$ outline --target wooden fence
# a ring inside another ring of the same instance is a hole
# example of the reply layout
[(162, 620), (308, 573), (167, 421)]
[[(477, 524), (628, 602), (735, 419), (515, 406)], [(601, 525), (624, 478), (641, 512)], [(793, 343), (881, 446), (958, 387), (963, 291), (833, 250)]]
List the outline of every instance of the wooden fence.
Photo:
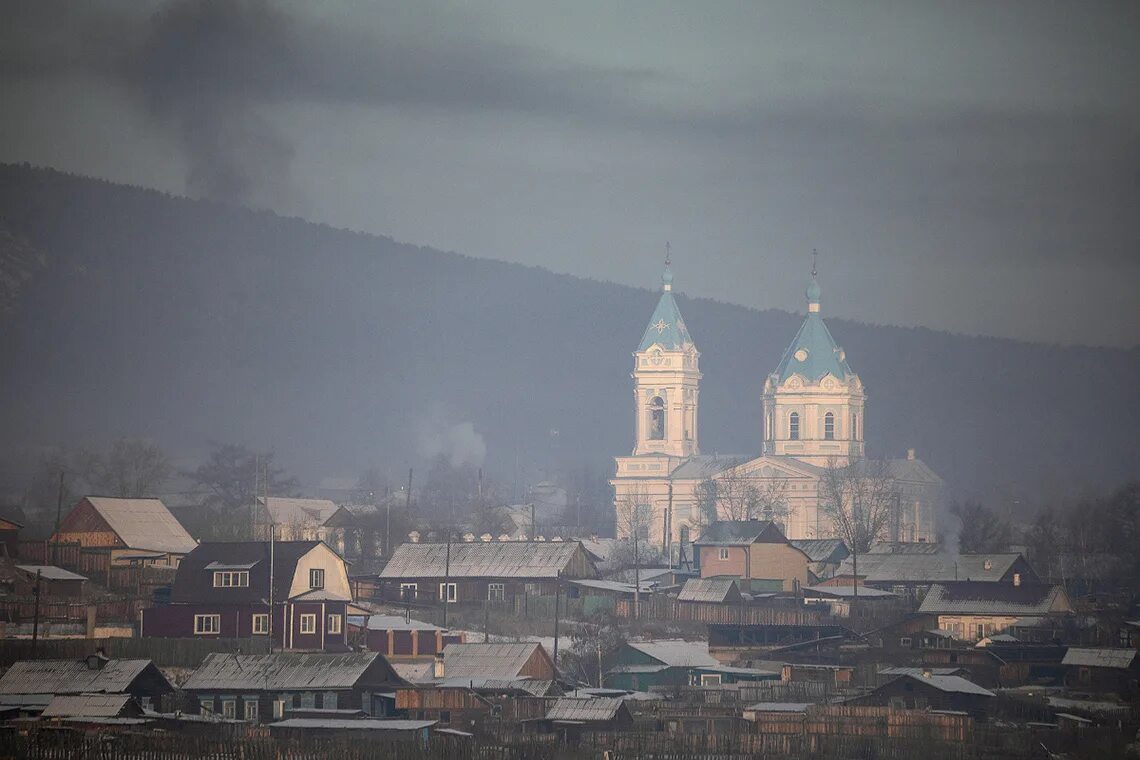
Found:
[[(102, 648), (108, 657), (118, 659), (150, 659), (160, 666), (183, 667), (198, 667), (209, 653), (264, 653), (268, 651), (268, 642), (263, 636), (250, 639), (144, 638), (76, 639), (45, 639), (37, 642), (35, 653), (36, 659), (81, 659)], [(30, 658), (32, 653), (31, 641), (26, 639), (9, 639), (0, 648), (0, 667), (6, 667), (17, 661)]]
[[(676, 598), (663, 595), (652, 595), (640, 601), (639, 617), (644, 620), (683, 621), (711, 624), (742, 625), (786, 625), (791, 626), (846, 625), (847, 620), (832, 617), (822, 610), (791, 606), (728, 604), (697, 602), (678, 602)], [(634, 618), (634, 602), (630, 600), (619, 600), (614, 607), (618, 617)]]
[[(39, 603), (39, 617), (42, 622), (83, 623), (88, 619), (88, 611), (90, 607), (95, 607), (95, 619), (99, 624), (116, 623), (133, 624), (137, 621), (139, 610), (150, 605), (149, 597), (139, 598), (104, 599), (96, 602), (87, 603), (80, 601), (55, 601), (45, 596)], [(0, 620), (22, 623), (31, 623), (35, 615), (35, 597), (19, 597), (0, 600)]]

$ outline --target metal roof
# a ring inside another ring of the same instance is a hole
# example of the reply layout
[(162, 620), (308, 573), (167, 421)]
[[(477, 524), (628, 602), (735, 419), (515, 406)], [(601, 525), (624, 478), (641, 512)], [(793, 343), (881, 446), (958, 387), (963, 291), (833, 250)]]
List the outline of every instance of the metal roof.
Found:
[(1071, 647), (1067, 651), (1062, 661), (1062, 665), (1068, 665), (1120, 669), (1127, 669), (1131, 667), (1138, 654), (1137, 650), (1133, 649), (1109, 648), (1083, 648)]
[(404, 543), (398, 547), (380, 574), (380, 578), (442, 578), (448, 575), (453, 578), (471, 577), (486, 578), (554, 578), (566, 570), (576, 552), (582, 551), (579, 542), (484, 542), (451, 544), (449, 561), (447, 544)]
[(711, 523), (702, 532), (698, 540), (693, 543), (698, 545), (725, 546), (749, 545), (757, 541), (766, 533), (775, 531), (768, 536), (775, 539), (777, 535), (786, 542), (782, 532), (772, 521), (764, 520), (723, 520)]
[(401, 615), (389, 615), (377, 614), (369, 616), (366, 627), (370, 630), (427, 630), (431, 631), (446, 630), (432, 624), (414, 619), (406, 619)]
[(802, 713), (807, 711), (814, 703), (772, 702), (760, 702), (745, 707), (744, 709), (749, 711), (764, 712), (797, 713)]
[(51, 565), (28, 565), (22, 564), (15, 566), (20, 570), (35, 576), (38, 571), (43, 579), (51, 580), (78, 581), (87, 580), (85, 576), (80, 575), (59, 567)]
[(434, 664), (431, 660), (417, 662), (395, 661), (390, 663), (396, 673), (403, 679), (411, 683), (426, 682), (431, 682), (434, 668)]
[(672, 276), (667, 267), (663, 276), (663, 290), (639, 346), (638, 351), (644, 351), (656, 344), (666, 350), (685, 350), (693, 347), (693, 342), (671, 291)]
[(687, 667), (717, 666), (721, 663), (709, 654), (707, 641), (687, 641), (679, 639), (663, 639), (650, 641), (628, 641), (627, 645), (649, 656), (665, 665)]
[(416, 731), (429, 728), (438, 721), (395, 719), (390, 720), (368, 719), (299, 718), (291, 718), (269, 724), (271, 728), (311, 729), (358, 730), (383, 731)]
[(1008, 583), (970, 582), (934, 584), (926, 594), (917, 612), (925, 614), (986, 614), (1019, 617), (1072, 611), (1067, 596), (1061, 587), (1044, 584), (1022, 584), (1018, 586)]
[(633, 595), (635, 592), (635, 588), (639, 588), (641, 593), (645, 594), (652, 593), (654, 588), (658, 584), (644, 581), (637, 587), (632, 583), (610, 580), (579, 579), (570, 581), (571, 584), (586, 588), (590, 588), (617, 593)]
[[(867, 583), (912, 582), (988, 581), (993, 582), (1001, 581), (1021, 555), (1016, 553), (988, 554), (966, 554), (956, 555), (938, 552), (934, 553), (874, 553), (858, 555), (858, 574), (866, 579)], [(853, 558), (849, 557), (842, 562), (836, 575), (851, 575), (853, 571)]]
[(604, 697), (595, 697), (586, 699), (570, 698), (559, 698), (548, 711), (546, 715), (547, 720), (566, 721), (608, 721), (613, 719), (618, 715), (623, 703), (621, 699)]
[(42, 712), (41, 717), (117, 717), (126, 707), (132, 698), (129, 694), (84, 694), (82, 695), (61, 695), (54, 697)]
[(547, 696), (554, 682), (550, 680), (527, 678), (514, 678), (510, 679), (481, 677), (459, 677), (448, 677), (432, 683), (437, 688), (456, 688), (497, 693), (512, 693), (525, 694), (533, 696)]
[(992, 697), (994, 693), (960, 676), (954, 675), (937, 675), (931, 674), (930, 676), (909, 674), (904, 674), (898, 678), (909, 679), (929, 685), (943, 692), (969, 694)]
[[(793, 375), (799, 375), (810, 383), (817, 383), (829, 374), (841, 382), (846, 381), (853, 373), (846, 360), (845, 354), (837, 345), (825, 324), (819, 311), (810, 309), (804, 321), (781, 358), (773, 374), (781, 384)], [(819, 299), (818, 283), (813, 279), (808, 291), (808, 301), (818, 307)]]
[(936, 667), (931, 668), (915, 667), (901, 667), (890, 667), (882, 669), (877, 672), (881, 675), (895, 675), (893, 676), (907, 675), (922, 676), (923, 672), (928, 670), (934, 675), (944, 676), (945, 675), (956, 675), (960, 673), (965, 672), (965, 668), (955, 667), (946, 667), (942, 668)]
[(850, 554), (843, 540), (838, 538), (827, 538), (825, 539), (790, 539), (789, 543), (807, 555), (812, 562), (841, 561)]
[(135, 680), (149, 667), (153, 667), (149, 659), (110, 659), (101, 668), (90, 668), (85, 660), (25, 660), (14, 663), (0, 679), (0, 694), (75, 694), (91, 692), (103, 692), (114, 693), (127, 691)]
[(844, 586), (840, 585), (834, 586), (818, 585), (803, 587), (803, 591), (812, 593), (822, 597), (851, 598), (857, 596), (861, 598), (883, 598), (896, 597), (895, 593), (879, 589), (859, 585), (857, 593), (854, 586)]
[(159, 499), (136, 499), (88, 496), (87, 500), (96, 510), (128, 548), (168, 553), (185, 554), (193, 550), (198, 544)]
[[(274, 524), (281, 525), (299, 525), (322, 526), (340, 509), (333, 501), (325, 499), (308, 499), (300, 498), (268, 497), (267, 510)], [(260, 498), (258, 503), (265, 504), (267, 500)]]
[(729, 599), (739, 601), (740, 595), (735, 578), (727, 577), (712, 577), (708, 578), (694, 578), (688, 579), (677, 597), (678, 601), (707, 602), (721, 603)]
[(217, 689), (228, 690), (249, 688), (261, 691), (284, 690), (349, 689), (354, 687), (373, 663), (382, 659), (378, 653), (370, 652), (336, 654), (287, 652), (261, 655), (250, 655), (210, 653), (183, 685), (183, 689), (200, 691)]
[(542, 648), (540, 644), (532, 642), (519, 642), (515, 643), (482, 643), (448, 644), (444, 649), (444, 677), (448, 679), (457, 677), (470, 678), (479, 677), (513, 679), (518, 677), (522, 669), (533, 655)]

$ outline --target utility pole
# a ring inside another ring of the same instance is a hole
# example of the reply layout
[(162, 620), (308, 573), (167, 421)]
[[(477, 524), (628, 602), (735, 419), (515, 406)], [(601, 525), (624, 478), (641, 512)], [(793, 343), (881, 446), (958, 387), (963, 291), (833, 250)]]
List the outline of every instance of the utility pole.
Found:
[(33, 592), (34, 598), (33, 627), (31, 649), (31, 658), (35, 658), (37, 646), (40, 608), (42, 571), (37, 569), (35, 584)]
[[(274, 587), (275, 561), (275, 525), (270, 521), (270, 552), (269, 575), (269, 623), (268, 627), (269, 637), (269, 653), (272, 654), (274, 649), (274, 622), (275, 610)], [(266, 507), (268, 504), (268, 472), (266, 473), (265, 496)]]
[(554, 634), (553, 657), (555, 678), (557, 678), (558, 668), (559, 628), (559, 613), (561, 585), (561, 571), (556, 572), (556, 588), (554, 618)]
[(443, 620), (442, 627), (447, 629), (447, 624), (448, 608), (447, 610), (450, 572), (451, 527), (447, 529), (446, 543), (445, 566), (445, 580), (440, 595), (443, 606)]
[(61, 523), (61, 517), (64, 492), (64, 485), (65, 471), (61, 469), (59, 476), (59, 482), (57, 496), (57, 513), (55, 523), (55, 529), (54, 533), (55, 537), (53, 556), (53, 564), (59, 564), (59, 548), (60, 538), (59, 534)]
[(665, 516), (665, 526), (663, 542), (667, 559), (667, 566), (671, 569), (673, 565), (671, 551), (671, 528), (673, 500), (673, 484), (670, 482), (668, 486), (668, 499)]

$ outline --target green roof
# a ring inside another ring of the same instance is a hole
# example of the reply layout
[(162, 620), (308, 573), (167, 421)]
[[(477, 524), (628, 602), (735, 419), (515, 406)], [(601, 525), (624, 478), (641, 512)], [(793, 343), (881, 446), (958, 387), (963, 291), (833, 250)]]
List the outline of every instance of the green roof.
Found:
[[(842, 382), (854, 374), (825, 324), (818, 310), (814, 311), (809, 308), (806, 318), (782, 357), (774, 373), (781, 384), (796, 373), (813, 383), (819, 381), (829, 373)], [(810, 305), (819, 303), (820, 291), (818, 284), (813, 278), (806, 295)]]
[(691, 346), (693, 342), (671, 291), (672, 279), (671, 271), (667, 267), (662, 278), (663, 291), (643, 336), (638, 350), (643, 351), (656, 344), (667, 350), (678, 350)]

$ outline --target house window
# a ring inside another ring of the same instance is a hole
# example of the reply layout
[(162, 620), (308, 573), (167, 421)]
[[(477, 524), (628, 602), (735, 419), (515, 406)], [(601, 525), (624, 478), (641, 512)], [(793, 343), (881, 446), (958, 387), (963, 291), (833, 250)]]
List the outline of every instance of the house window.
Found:
[(718, 558), (721, 560), (729, 560), (729, 549), (726, 547), (721, 547), (718, 551)]
[(792, 412), (789, 416), (789, 440), (799, 440), (800, 436), (800, 421), (798, 412)]
[(825, 440), (835, 440), (835, 415), (831, 412), (826, 412), (824, 419), (824, 436)]
[(323, 589), (325, 586), (325, 570), (320, 568), (314, 568), (309, 570), (309, 581), (310, 589)]
[(342, 616), (337, 614), (329, 614), (327, 622), (327, 634), (340, 634), (342, 630)]
[(316, 614), (302, 614), (300, 617), (300, 634), (312, 634), (316, 633)]
[(906, 648), (910, 648), (912, 645), (912, 639), (909, 637), (900, 637), (900, 646)]
[(401, 600), (409, 601), (417, 599), (418, 583), (400, 583), (400, 596)]
[(222, 703), (222, 717), (225, 719), (232, 720), (236, 718), (236, 701), (232, 699), (225, 699)]
[(203, 716), (211, 716), (214, 712), (214, 700), (213, 696), (203, 696), (199, 696), (199, 702), (200, 714)]
[(252, 615), (251, 631), (255, 635), (267, 635), (269, 632), (269, 615), (264, 613), (256, 613)]
[(194, 631), (195, 635), (220, 634), (220, 614), (203, 614), (194, 616)]
[(439, 716), (439, 722), (442, 724), (451, 724), (451, 716), (450, 711), (440, 711)]
[(663, 440), (665, 436), (665, 407), (663, 399), (659, 396), (655, 396), (650, 403), (649, 424), (649, 440)]
[(495, 601), (503, 601), (505, 598), (505, 584), (501, 583), (488, 583), (488, 600)]
[(700, 677), (700, 686), (721, 685), (721, 676), (718, 674), (702, 674)]
[(284, 717), (285, 699), (278, 699), (273, 701), (272, 708), (272, 716), (274, 720), (279, 720)]
[(441, 583), (439, 589), (439, 598), (442, 600), (446, 599), (446, 603), (453, 603), (457, 601), (457, 583)]
[(257, 722), (259, 713), (258, 706), (258, 702), (256, 698), (247, 698), (244, 702), (244, 719), (248, 722)]
[(215, 571), (213, 574), (213, 586), (216, 588), (241, 587), (249, 587), (249, 571), (242, 571)]

